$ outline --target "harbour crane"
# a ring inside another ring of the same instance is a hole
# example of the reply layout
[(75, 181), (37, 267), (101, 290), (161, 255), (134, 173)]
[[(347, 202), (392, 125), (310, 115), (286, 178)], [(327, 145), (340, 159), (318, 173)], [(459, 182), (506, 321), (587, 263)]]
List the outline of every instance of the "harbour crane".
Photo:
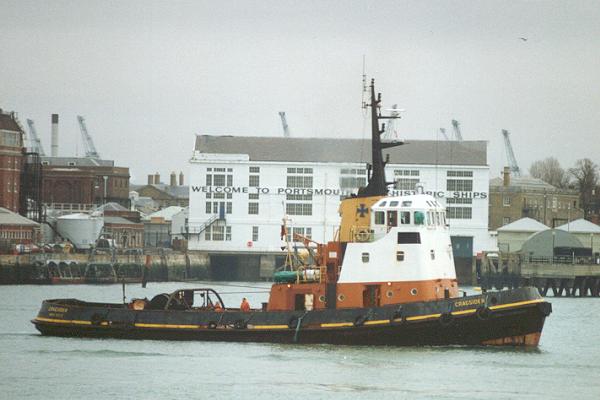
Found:
[(502, 133), (504, 140), (506, 151), (507, 159), (511, 173), (515, 177), (520, 177), (521, 175), (520, 169), (517, 163), (510, 140), (509, 136), (509, 132), (503, 128)]
[(77, 118), (79, 123), (85, 149), (86, 157), (89, 158), (101, 158), (95, 147), (92, 138), (89, 134), (86, 127), (84, 117), (78, 115)]
[(452, 122), (455, 138), (458, 141), (463, 141), (463, 140), (459, 125), (460, 125), (458, 121), (453, 119)]
[(444, 128), (440, 128), (440, 133), (442, 134), (446, 141), (449, 141), (449, 139), (446, 133), (446, 129)]
[(284, 137), (290, 137), (290, 133), (286, 118), (286, 113), (283, 111), (278, 113), (281, 118), (283, 129)]
[(32, 152), (37, 153), (41, 156), (45, 156), (45, 153), (42, 146), (41, 141), (37, 133), (35, 126), (34, 121), (30, 119), (27, 119), (27, 123), (29, 127), (30, 136), (30, 140)]

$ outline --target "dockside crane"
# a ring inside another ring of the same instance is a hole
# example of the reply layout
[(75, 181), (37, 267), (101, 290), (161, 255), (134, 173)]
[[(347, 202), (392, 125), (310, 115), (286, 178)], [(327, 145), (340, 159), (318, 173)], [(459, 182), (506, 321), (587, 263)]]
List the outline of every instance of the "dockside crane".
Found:
[(32, 152), (37, 153), (41, 156), (45, 156), (45, 153), (42, 146), (41, 141), (37, 133), (35, 126), (34, 121), (30, 119), (27, 119), (27, 123), (29, 128), (31, 148)]
[(443, 136), (446, 141), (449, 141), (449, 139), (446, 133), (446, 129), (444, 128), (440, 128), (440, 132)]
[(78, 115), (77, 118), (79, 123), (85, 149), (86, 157), (89, 158), (101, 158), (95, 147), (92, 138), (89, 134), (86, 127), (84, 117)]
[(290, 137), (290, 133), (286, 118), (286, 113), (283, 111), (278, 113), (281, 119), (283, 128), (284, 137)]
[(455, 138), (458, 141), (463, 141), (462, 135), (460, 129), (460, 125), (458, 121), (453, 119), (452, 122)]
[(504, 138), (505, 147), (506, 149), (507, 159), (512, 176), (517, 177), (521, 177), (520, 169), (517, 163), (510, 140), (508, 131), (503, 129), (502, 134)]

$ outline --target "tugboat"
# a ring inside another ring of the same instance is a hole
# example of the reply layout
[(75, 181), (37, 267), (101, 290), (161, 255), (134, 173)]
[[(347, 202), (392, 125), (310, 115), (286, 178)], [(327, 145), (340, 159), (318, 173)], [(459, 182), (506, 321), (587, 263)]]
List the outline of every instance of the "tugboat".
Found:
[[(340, 203), (341, 225), (333, 241), (321, 244), (299, 236), (294, 237), (305, 243), (307, 257), (300, 257), (297, 250), (290, 269), (276, 272), (268, 301), (261, 309), (227, 308), (218, 293), (210, 288), (182, 289), (169, 294), (160, 294), (149, 300), (135, 299), (128, 303), (93, 303), (72, 299), (45, 300), (33, 323), (43, 335), (89, 337), (289, 343), (322, 343), (356, 345), (538, 345), (545, 319), (551, 312), (551, 305), (542, 298), (536, 288), (529, 287), (468, 296), (458, 288), (445, 209), (434, 197), (421, 193), (398, 197), (389, 197), (384, 171), (383, 149), (404, 143), (381, 143), (380, 119), (387, 118), (380, 114), (381, 95), (375, 96), (374, 82), (371, 80), (372, 163), (369, 167), (368, 185)], [(284, 223), (282, 236), (287, 233)]]

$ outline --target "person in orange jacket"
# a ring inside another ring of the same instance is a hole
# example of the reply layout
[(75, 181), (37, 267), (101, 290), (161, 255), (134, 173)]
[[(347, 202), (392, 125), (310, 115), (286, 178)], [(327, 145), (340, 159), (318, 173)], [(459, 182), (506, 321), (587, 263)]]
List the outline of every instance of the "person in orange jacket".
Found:
[(240, 310), (243, 312), (249, 312), (250, 310), (250, 305), (247, 299), (244, 297), (240, 306)]
[(223, 309), (219, 301), (217, 301), (214, 306), (214, 311), (217, 312), (223, 312)]

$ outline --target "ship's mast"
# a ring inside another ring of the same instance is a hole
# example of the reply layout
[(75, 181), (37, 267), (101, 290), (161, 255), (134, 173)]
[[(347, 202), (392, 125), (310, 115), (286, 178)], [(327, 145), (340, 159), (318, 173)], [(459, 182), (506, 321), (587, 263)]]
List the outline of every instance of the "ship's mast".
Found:
[(381, 136), (385, 131), (385, 123), (381, 129), (379, 123), (379, 119), (392, 119), (399, 118), (399, 115), (385, 116), (380, 115), (381, 92), (375, 96), (374, 79), (372, 79), (370, 87), (371, 95), (371, 102), (365, 106), (371, 107), (371, 133), (372, 163), (368, 168), (370, 173), (367, 186), (359, 189), (357, 197), (386, 196), (388, 193), (387, 187), (388, 183), (385, 178), (385, 166), (389, 160), (383, 160), (382, 151), (385, 148), (395, 147), (404, 144), (400, 141), (381, 143)]

